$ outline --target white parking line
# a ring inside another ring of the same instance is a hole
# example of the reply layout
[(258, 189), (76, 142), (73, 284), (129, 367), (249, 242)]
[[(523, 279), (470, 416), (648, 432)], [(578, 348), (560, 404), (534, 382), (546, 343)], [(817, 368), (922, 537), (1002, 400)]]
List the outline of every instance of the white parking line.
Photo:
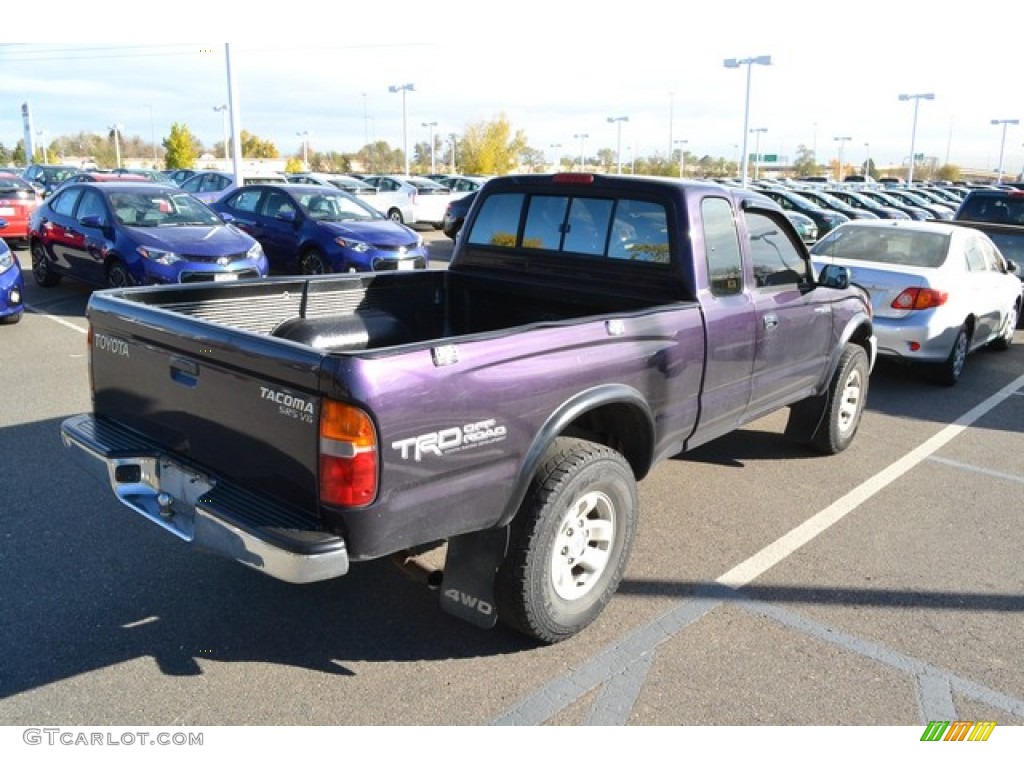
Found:
[(24, 306), (26, 310), (40, 316), (51, 320), (63, 326), (71, 329), (83, 334), (87, 333), (87, 329), (78, 326), (68, 321), (56, 316), (50, 314), (30, 304), (26, 303)]
[(753, 581), (804, 545), (834, 525), (855, 509), (935, 453), (983, 416), (1024, 387), (1024, 376), (1021, 376), (943, 429), (937, 434), (806, 521), (717, 579), (718, 583), (734, 588), (739, 588)]

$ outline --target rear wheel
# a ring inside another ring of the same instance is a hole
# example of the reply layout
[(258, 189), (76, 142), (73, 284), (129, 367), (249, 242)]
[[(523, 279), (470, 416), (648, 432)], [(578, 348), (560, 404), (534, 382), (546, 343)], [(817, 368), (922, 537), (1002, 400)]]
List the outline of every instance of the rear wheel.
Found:
[(40, 241), (33, 241), (31, 245), (32, 273), (37, 284), (43, 287), (52, 287), (57, 285), (61, 280), (61, 276), (53, 270), (47, 257), (45, 249)]
[(398, 208), (393, 208), (388, 211), (387, 215), (389, 219), (395, 222), (400, 223), (404, 223), (404, 218), (401, 212)]
[(949, 355), (945, 361), (937, 366), (934, 372), (936, 382), (946, 386), (954, 386), (959, 380), (963, 372), (969, 348), (969, 335), (966, 327), (961, 327), (958, 331)]
[(497, 573), (495, 596), (500, 619), (515, 629), (542, 642), (553, 643), (572, 637), (596, 619), (616, 590), (625, 570), (635, 533), (638, 503), (635, 478), (627, 461), (617, 452), (602, 445), (579, 439), (558, 438), (549, 449), (512, 524), (508, 555)]

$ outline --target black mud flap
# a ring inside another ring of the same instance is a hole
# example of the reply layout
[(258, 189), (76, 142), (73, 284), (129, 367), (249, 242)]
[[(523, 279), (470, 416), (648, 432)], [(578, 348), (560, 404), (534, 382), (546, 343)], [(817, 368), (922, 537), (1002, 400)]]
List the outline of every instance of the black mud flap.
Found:
[(497, 571), (505, 557), (509, 539), (508, 525), (454, 537), (448, 543), (440, 601), (442, 610), (479, 627), (488, 629), (494, 627), (498, 619), (494, 596), (494, 584)]

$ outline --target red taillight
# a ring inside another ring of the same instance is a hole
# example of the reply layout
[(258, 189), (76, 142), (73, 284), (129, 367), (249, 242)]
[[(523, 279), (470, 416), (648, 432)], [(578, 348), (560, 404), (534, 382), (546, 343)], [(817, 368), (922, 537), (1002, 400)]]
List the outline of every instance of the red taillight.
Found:
[(908, 288), (901, 292), (891, 304), (892, 309), (905, 310), (924, 310), (943, 305), (947, 301), (948, 293), (926, 288)]
[(341, 506), (358, 507), (365, 506), (373, 502), (377, 494), (378, 478), (378, 454), (376, 433), (370, 417), (358, 407), (326, 399), (321, 410), (320, 427), (320, 499), (322, 503)]
[(592, 184), (594, 181), (594, 175), (589, 173), (558, 173), (553, 176), (553, 183), (582, 184)]

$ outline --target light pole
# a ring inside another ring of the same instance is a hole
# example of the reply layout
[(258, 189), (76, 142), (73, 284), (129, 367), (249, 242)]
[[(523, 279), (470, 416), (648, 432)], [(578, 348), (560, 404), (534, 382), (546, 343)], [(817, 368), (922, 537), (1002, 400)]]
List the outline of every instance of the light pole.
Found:
[(585, 139), (589, 138), (589, 134), (582, 133), (580, 134), (574, 134), (574, 138), (579, 139), (580, 145), (580, 169), (582, 172), (585, 168), (584, 155), (584, 143)]
[(115, 123), (108, 127), (113, 133), (115, 147), (116, 165), (115, 167), (120, 168), (121, 166), (121, 159), (119, 139), (119, 135), (121, 131), (121, 126)]
[(154, 169), (155, 171), (158, 160), (157, 155), (157, 149), (155, 141), (155, 129), (153, 109), (152, 104), (143, 104), (144, 107), (148, 108), (149, 112), (151, 128), (151, 142), (153, 155)]
[(453, 174), (457, 173), (456, 156), (457, 134), (451, 133), (449, 137), (451, 145), (451, 165)]
[(1019, 119), (994, 119), (990, 121), (992, 125), (1002, 125), (1002, 134), (1000, 148), (996, 184), (1001, 183), (1003, 168), (1004, 153), (1007, 125), (1019, 125)]
[(683, 139), (679, 140), (675, 140), (673, 144), (679, 145), (680, 157), (680, 163), (679, 178), (683, 178), (685, 174), (685, 147), (688, 143), (688, 140)]
[(865, 154), (864, 175), (866, 181), (870, 176), (870, 145), (869, 141), (864, 143), (865, 150)]
[(914, 100), (914, 109), (912, 131), (908, 177), (907, 182), (908, 186), (912, 184), (915, 160), (916, 129), (919, 103), (921, 99), (930, 100), (934, 100), (936, 94), (932, 93), (920, 93), (918, 94), (900, 94), (898, 98), (902, 101)]
[(837, 136), (833, 139), (839, 144), (838, 153), (838, 161), (837, 182), (841, 182), (843, 179), (843, 150), (845, 143), (852, 140), (850, 136)]
[(407, 125), (406, 96), (407, 92), (415, 90), (414, 84), (409, 83), (401, 85), (395, 85), (389, 86), (389, 92), (394, 93), (402, 92), (402, 110), (403, 132), (403, 146), (405, 175), (409, 176), (409, 163), (408, 144)]
[(296, 132), (296, 135), (302, 138), (303, 158), (303, 162), (304, 170), (308, 172), (309, 171), (308, 156), (308, 143), (309, 131)]
[(213, 111), (222, 113), (222, 129), (224, 144), (224, 157), (227, 161), (229, 157), (228, 150), (228, 129), (227, 125), (228, 115), (228, 107), (227, 104), (213, 107)]
[(430, 140), (429, 138), (430, 146), (431, 168), (431, 174), (435, 174), (435, 158), (434, 135), (434, 129), (437, 125), (437, 121), (432, 121), (430, 122), (426, 122), (421, 124), (422, 127), (428, 127), (429, 129)]
[(753, 64), (770, 65), (772, 60), (769, 54), (760, 56), (742, 59), (725, 59), (723, 63), (726, 68), (740, 68), (743, 64), (747, 66), (746, 90), (744, 114), (741, 183), (743, 187), (747, 187), (748, 165), (747, 143), (748, 139), (749, 111), (751, 84), (751, 72)]
[(621, 176), (621, 137), (622, 123), (629, 120), (628, 116), (622, 116), (618, 117), (607, 117), (607, 123), (617, 123), (617, 147), (616, 152), (617, 174)]
[[(763, 127), (750, 129), (750, 133), (756, 134), (755, 139), (755, 172), (754, 176), (755, 180), (759, 179), (759, 175), (761, 156), (759, 149), (759, 145), (760, 135), (766, 132), (768, 128)], [(745, 151), (744, 154), (744, 165), (746, 165), (747, 160)], [(746, 186), (745, 179), (744, 180), (744, 186)]]
[(559, 143), (549, 145), (551, 149), (555, 150), (553, 153), (553, 163), (552, 161), (553, 171), (556, 173), (560, 171), (560, 160), (558, 151), (563, 146)]
[(44, 137), (46, 131), (41, 129), (36, 131), (36, 134), (39, 138), (39, 144), (42, 151), (42, 156), (44, 164), (48, 163), (47, 149), (46, 149)]

